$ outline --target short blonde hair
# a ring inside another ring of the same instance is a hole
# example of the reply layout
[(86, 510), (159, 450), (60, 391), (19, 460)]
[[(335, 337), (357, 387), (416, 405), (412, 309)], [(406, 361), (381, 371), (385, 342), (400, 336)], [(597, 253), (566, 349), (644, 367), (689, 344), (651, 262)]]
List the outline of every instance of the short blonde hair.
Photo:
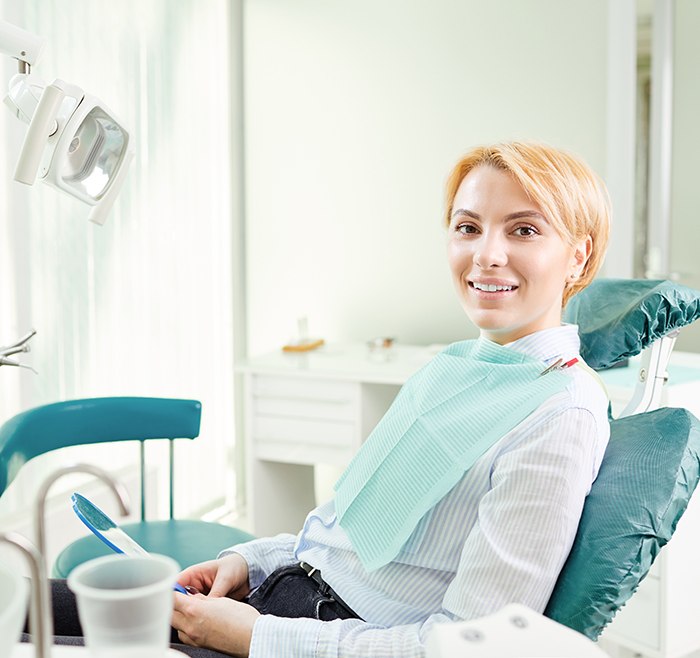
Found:
[(543, 144), (522, 142), (509, 142), (474, 148), (459, 160), (450, 174), (447, 182), (445, 224), (450, 225), (456, 193), (464, 177), (476, 167), (487, 165), (510, 173), (531, 199), (544, 213), (547, 219), (564, 240), (573, 245), (590, 236), (592, 241), (590, 256), (579, 278), (564, 290), (563, 303), (591, 282), (601, 266), (608, 242), (611, 212), (609, 196), (604, 183), (583, 160), (562, 150)]

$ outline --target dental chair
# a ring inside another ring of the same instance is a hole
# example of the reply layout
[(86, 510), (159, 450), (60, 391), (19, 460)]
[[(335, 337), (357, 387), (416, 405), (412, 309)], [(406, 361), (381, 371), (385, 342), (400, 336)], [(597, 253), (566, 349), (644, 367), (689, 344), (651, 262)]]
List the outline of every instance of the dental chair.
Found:
[[(173, 507), (173, 464), (175, 439), (194, 439), (199, 435), (201, 404), (196, 400), (126, 397), (110, 397), (67, 401), (41, 406), (18, 414), (0, 426), (0, 496), (7, 488), (25, 463), (39, 455), (70, 446), (127, 441), (137, 441), (139, 445), (141, 486), (141, 521), (122, 525), (123, 530), (148, 551), (171, 556), (183, 568), (215, 557), (222, 549), (252, 538), (248, 533), (226, 525), (186, 519), (175, 519)], [(169, 515), (168, 520), (146, 520), (145, 441), (168, 438), (170, 450)], [(60, 553), (53, 568), (53, 577), (65, 578), (75, 566), (90, 559), (113, 552), (101, 540), (91, 535), (73, 542)]]
[(700, 422), (688, 410), (680, 408), (659, 408), (668, 360), (679, 329), (700, 318), (700, 292), (668, 281), (598, 279), (572, 299), (565, 310), (564, 320), (579, 325), (581, 338), (581, 355), (595, 369), (609, 368), (642, 352), (639, 380), (634, 395), (619, 417), (611, 420), (611, 436), (598, 476), (585, 503), (576, 538), (545, 611), (546, 616), (595, 640), (638, 588), (662, 547), (669, 541), (700, 478)]

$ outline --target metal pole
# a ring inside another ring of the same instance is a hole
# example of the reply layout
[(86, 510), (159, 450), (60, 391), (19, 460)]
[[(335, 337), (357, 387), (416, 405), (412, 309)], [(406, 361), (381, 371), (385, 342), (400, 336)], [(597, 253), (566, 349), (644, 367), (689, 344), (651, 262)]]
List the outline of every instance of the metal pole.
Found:
[(673, 84), (674, 6), (674, 0), (655, 0), (653, 16), (652, 47), (652, 75), (650, 124), (649, 215), (647, 229), (649, 250), (646, 275), (651, 278), (667, 278), (670, 274), (671, 186), (672, 174)]

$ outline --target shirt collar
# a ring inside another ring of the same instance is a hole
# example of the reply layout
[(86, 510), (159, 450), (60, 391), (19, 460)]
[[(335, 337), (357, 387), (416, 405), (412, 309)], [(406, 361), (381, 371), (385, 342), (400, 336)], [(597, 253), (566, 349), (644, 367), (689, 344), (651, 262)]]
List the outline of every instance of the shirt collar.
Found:
[(535, 332), (505, 345), (516, 351), (543, 361), (548, 362), (561, 357), (566, 361), (574, 357), (579, 357), (580, 342), (577, 324), (563, 324), (559, 326)]

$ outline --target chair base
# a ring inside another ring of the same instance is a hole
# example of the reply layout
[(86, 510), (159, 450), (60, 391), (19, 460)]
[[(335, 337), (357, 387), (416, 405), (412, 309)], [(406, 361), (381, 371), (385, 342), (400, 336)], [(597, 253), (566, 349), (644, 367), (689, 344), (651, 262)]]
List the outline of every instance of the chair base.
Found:
[[(176, 560), (182, 569), (197, 563), (215, 558), (219, 552), (233, 545), (254, 539), (253, 535), (239, 529), (221, 524), (194, 520), (167, 520), (126, 524), (120, 527), (148, 552), (166, 555)], [(96, 536), (91, 535), (73, 542), (60, 553), (53, 567), (52, 578), (66, 578), (73, 568), (86, 561), (100, 556), (113, 554), (113, 551)]]

